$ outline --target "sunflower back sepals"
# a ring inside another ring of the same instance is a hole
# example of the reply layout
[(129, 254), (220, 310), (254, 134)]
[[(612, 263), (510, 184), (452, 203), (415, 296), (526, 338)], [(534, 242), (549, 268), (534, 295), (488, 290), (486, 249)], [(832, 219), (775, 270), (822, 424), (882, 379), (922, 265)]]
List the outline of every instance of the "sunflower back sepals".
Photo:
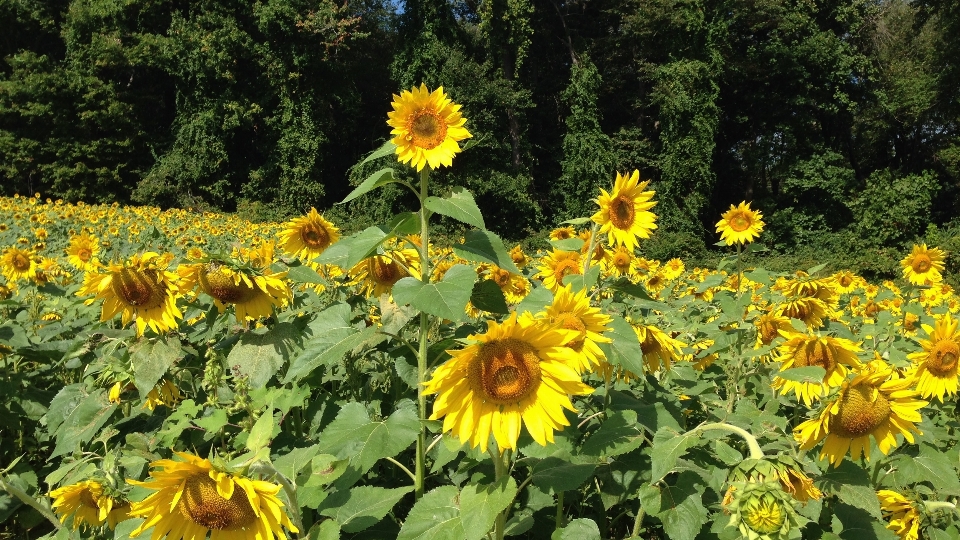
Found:
[(776, 540), (799, 539), (801, 535), (801, 529), (809, 520), (797, 512), (796, 503), (781, 487), (777, 481), (748, 481), (731, 482), (723, 499), (723, 510), (731, 516), (726, 526), (737, 528), (743, 537), (750, 540)]

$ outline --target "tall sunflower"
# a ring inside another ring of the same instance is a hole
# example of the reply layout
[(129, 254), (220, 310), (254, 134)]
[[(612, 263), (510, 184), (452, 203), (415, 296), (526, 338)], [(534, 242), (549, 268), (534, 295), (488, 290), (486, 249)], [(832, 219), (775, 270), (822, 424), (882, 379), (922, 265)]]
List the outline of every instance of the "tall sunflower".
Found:
[(535, 441), (544, 446), (554, 440), (554, 431), (569, 425), (562, 409), (575, 410), (568, 396), (588, 394), (594, 390), (583, 383), (575, 367), (580, 362), (575, 351), (565, 345), (578, 337), (577, 333), (548, 326), (526, 314), (521, 318), (514, 313), (502, 323), (488, 320), (486, 333), (469, 337), (474, 343), (461, 350), (447, 351), (454, 357), (438, 368), (425, 386), (425, 394), (438, 394), (430, 419), (444, 419), (443, 430), (450, 431), (462, 441), (486, 451), (492, 433), (500, 450), (516, 448), (522, 423)]
[(427, 165), (432, 169), (437, 169), (440, 165), (451, 167), (453, 157), (462, 150), (457, 142), (473, 136), (465, 127), (466, 120), (460, 113), (461, 105), (453, 103), (440, 86), (431, 93), (424, 83), (419, 88), (415, 87), (398, 95), (393, 96), (392, 111), (388, 113), (388, 124), (391, 128), (392, 142), (396, 147), (396, 152), (401, 163), (408, 163), (419, 172)]
[(541, 278), (544, 287), (554, 292), (563, 286), (563, 278), (569, 275), (578, 274), (582, 274), (583, 270), (583, 262), (580, 253), (576, 252), (558, 250), (554, 250), (540, 260), (541, 264), (538, 268), (540, 273), (536, 274)]
[(182, 318), (182, 314), (176, 306), (176, 299), (179, 295), (178, 275), (166, 270), (166, 258), (154, 252), (133, 255), (128, 261), (110, 264), (105, 273), (87, 272), (84, 277), (84, 283), (77, 292), (78, 296), (96, 294), (95, 299), (104, 299), (101, 314), (101, 321), (107, 321), (122, 311), (122, 322), (125, 325), (136, 319), (137, 335), (142, 335), (148, 326), (156, 332), (161, 333), (176, 327), (178, 318)]
[(750, 203), (743, 201), (737, 206), (731, 205), (729, 210), (722, 214), (721, 219), (716, 225), (716, 232), (721, 234), (721, 238), (727, 245), (751, 243), (762, 231), (764, 226), (761, 211), (750, 209)]
[(960, 359), (960, 332), (958, 332), (958, 320), (952, 318), (950, 312), (936, 318), (935, 326), (921, 325), (930, 339), (918, 339), (923, 350), (907, 355), (913, 362), (912, 375), (917, 384), (917, 390), (924, 399), (934, 396), (943, 403), (943, 395), (956, 396), (958, 389), (958, 359)]
[(881, 360), (874, 360), (864, 367), (856, 377), (844, 382), (835, 398), (826, 403), (819, 416), (806, 421), (794, 428), (794, 437), (802, 450), (808, 450), (825, 439), (820, 452), (820, 459), (826, 458), (835, 466), (841, 463), (848, 451), (854, 460), (863, 455), (870, 460), (870, 436), (874, 437), (881, 452), (886, 455), (892, 449), (898, 446), (897, 435), (901, 435), (909, 442), (914, 443), (913, 432), (921, 433), (915, 424), (923, 421), (919, 411), (928, 402), (916, 399), (917, 391), (910, 388), (914, 381), (900, 377), (896, 370)]
[(902, 540), (919, 540), (919, 528), (921, 520), (921, 514), (915, 503), (896, 491), (881, 489), (876, 492), (883, 516), (887, 521), (886, 528), (894, 532)]
[(591, 306), (585, 289), (573, 294), (571, 285), (559, 288), (552, 303), (546, 307), (544, 314), (545, 319), (561, 328), (577, 332), (578, 337), (570, 341), (566, 346), (578, 353), (579, 364), (574, 367), (580, 372), (588, 371), (599, 365), (607, 358), (597, 344), (612, 341), (601, 334), (609, 329), (611, 317), (602, 313), (599, 308)]
[(142, 501), (133, 503), (130, 517), (141, 517), (146, 520), (129, 535), (136, 537), (153, 527), (151, 539), (184, 540), (203, 539), (209, 534), (213, 540), (271, 540), (275, 538), (286, 538), (282, 527), (293, 533), (299, 532), (284, 510), (285, 504), (276, 496), (282, 487), (275, 484), (215, 469), (210, 461), (184, 452), (175, 452), (183, 461), (162, 459), (151, 463), (152, 468), (161, 468), (150, 472), (151, 480), (144, 482), (128, 480), (131, 484), (155, 491)]
[(39, 268), (36, 255), (30, 251), (11, 246), (5, 249), (0, 259), (0, 269), (9, 282), (14, 282), (20, 280), (34, 280)]
[(60, 518), (61, 523), (65, 523), (72, 515), (72, 529), (76, 530), (82, 525), (97, 527), (106, 522), (111, 530), (115, 528), (116, 524), (127, 519), (130, 506), (126, 501), (119, 497), (114, 496), (110, 490), (96, 480), (87, 480), (59, 488), (50, 492), (49, 496), (54, 499), (52, 506)]
[(99, 238), (86, 232), (80, 234), (72, 237), (66, 250), (68, 257), (67, 262), (79, 270), (88, 271), (95, 271), (99, 263), (97, 256), (100, 250)]
[(305, 261), (310, 262), (321, 254), (331, 245), (339, 240), (340, 236), (338, 228), (319, 214), (315, 208), (311, 208), (310, 212), (305, 215), (291, 220), (285, 223), (279, 235), (283, 250), (289, 254), (300, 258)]
[(927, 249), (926, 244), (913, 245), (911, 253), (901, 260), (901, 264), (904, 277), (913, 284), (922, 285), (928, 285), (942, 282), (942, 276), (940, 272), (944, 270), (944, 261), (947, 253), (938, 248)]
[(617, 174), (612, 194), (601, 188), (601, 194), (595, 201), (601, 208), (590, 218), (600, 226), (599, 233), (608, 235), (608, 243), (613, 246), (622, 245), (633, 251), (638, 245), (638, 238), (649, 238), (651, 232), (657, 228), (655, 214), (649, 211), (657, 203), (652, 201), (655, 191), (644, 191), (651, 181), (639, 182), (639, 170), (634, 170), (630, 176)]
[(848, 373), (848, 368), (859, 368), (861, 364), (856, 353), (861, 350), (859, 346), (848, 339), (804, 334), (793, 334), (779, 347), (777, 360), (782, 363), (779, 371), (783, 372), (793, 368), (818, 366), (826, 370), (821, 382), (802, 382), (785, 379), (778, 376), (774, 378), (772, 386), (782, 394), (792, 392), (809, 407), (828, 392), (830, 388), (840, 386), (844, 381)]

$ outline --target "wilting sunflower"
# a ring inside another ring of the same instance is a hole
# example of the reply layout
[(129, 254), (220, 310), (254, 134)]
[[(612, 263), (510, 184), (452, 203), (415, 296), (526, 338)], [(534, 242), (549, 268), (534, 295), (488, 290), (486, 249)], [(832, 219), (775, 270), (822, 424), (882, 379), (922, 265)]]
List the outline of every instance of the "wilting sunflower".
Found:
[(67, 262), (79, 270), (88, 271), (96, 270), (98, 263), (97, 256), (100, 250), (99, 239), (87, 232), (72, 237), (66, 250), (68, 257)]
[(457, 142), (472, 137), (464, 126), (466, 121), (460, 113), (461, 105), (453, 103), (444, 92), (442, 86), (431, 93), (424, 83), (419, 88), (415, 87), (398, 95), (393, 95), (392, 111), (388, 113), (388, 125), (393, 128), (391, 132), (392, 138), (391, 142), (397, 147), (396, 152), (401, 163), (408, 163), (419, 172), (427, 165), (432, 169), (436, 169), (440, 166), (451, 166), (453, 157), (462, 150)]
[(803, 322), (808, 329), (819, 329), (823, 324), (823, 319), (829, 316), (828, 306), (824, 301), (817, 298), (809, 297), (799, 297), (787, 301), (780, 305), (776, 309), (776, 314), (782, 316), (799, 320)]
[(775, 339), (781, 336), (781, 331), (789, 333), (793, 331), (789, 318), (772, 312), (764, 312), (754, 320), (754, 324), (757, 330), (757, 336), (755, 348), (759, 348), (763, 346), (768, 345)]
[(315, 208), (311, 208), (310, 212), (305, 215), (291, 220), (284, 224), (284, 228), (279, 234), (284, 251), (305, 261), (311, 262), (340, 238), (339, 229), (332, 223), (322, 217)]
[(61, 523), (66, 523), (67, 519), (73, 516), (72, 529), (76, 530), (82, 525), (97, 527), (106, 522), (111, 530), (115, 528), (116, 524), (127, 519), (130, 505), (121, 498), (112, 496), (104, 485), (95, 480), (87, 480), (59, 488), (50, 492), (49, 496), (54, 499), (52, 506), (60, 518)]
[(561, 328), (577, 332), (578, 337), (569, 342), (566, 346), (578, 353), (579, 363), (574, 367), (580, 372), (588, 371), (601, 364), (607, 358), (597, 344), (603, 342), (610, 342), (610, 339), (601, 334), (608, 330), (611, 321), (611, 317), (602, 313), (599, 308), (591, 306), (585, 289), (573, 294), (571, 284), (558, 289), (552, 303), (546, 307), (544, 317), (550, 322), (557, 325)]
[(888, 490), (877, 490), (877, 495), (884, 518), (888, 521), (886, 528), (897, 534), (901, 540), (918, 540), (921, 515), (915, 503), (896, 491)]
[[(144, 403), (143, 408), (152, 411), (158, 406), (174, 407), (182, 397), (179, 388), (168, 379), (163, 379), (149, 392)], [(113, 391), (111, 388), (111, 402)]]
[(643, 324), (631, 324), (641, 345), (645, 366), (649, 372), (653, 373), (663, 369), (669, 369), (671, 365), (679, 359), (683, 343), (671, 337), (655, 326)]
[(600, 226), (599, 233), (608, 235), (608, 243), (613, 246), (622, 245), (633, 251), (638, 245), (638, 238), (649, 238), (651, 232), (657, 228), (655, 214), (649, 211), (657, 203), (652, 201), (655, 191), (644, 191), (650, 181), (639, 182), (639, 171), (635, 169), (631, 175), (621, 175), (618, 171), (612, 194), (601, 188), (601, 194), (595, 201), (601, 208), (590, 218)]
[(574, 252), (558, 250), (554, 250), (542, 258), (538, 275), (541, 279), (544, 287), (554, 292), (563, 286), (563, 280), (566, 276), (576, 274), (582, 274), (583, 270), (583, 262), (579, 252)]
[(125, 326), (132, 320), (136, 320), (137, 335), (142, 335), (147, 326), (159, 333), (165, 332), (177, 326), (176, 318), (183, 318), (175, 304), (179, 291), (177, 274), (166, 271), (166, 258), (154, 252), (133, 255), (127, 262), (110, 264), (105, 273), (87, 272), (84, 277), (84, 282), (76, 295), (81, 296), (96, 294), (96, 299), (104, 299), (101, 314), (101, 321), (107, 321), (122, 311), (122, 322)]
[(914, 362), (912, 377), (916, 380), (918, 393), (925, 399), (934, 396), (943, 403), (943, 395), (953, 396), (958, 392), (958, 359), (960, 359), (960, 333), (958, 333), (958, 320), (953, 319), (950, 312), (936, 318), (935, 328), (925, 324), (922, 327), (930, 339), (918, 339), (923, 350), (907, 355)]
[(916, 399), (917, 391), (911, 388), (913, 380), (901, 378), (896, 370), (881, 360), (874, 360), (864, 367), (854, 379), (845, 381), (836, 397), (825, 405), (819, 416), (806, 421), (794, 428), (794, 436), (801, 449), (808, 450), (826, 438), (820, 452), (820, 459), (828, 458), (831, 464), (838, 465), (849, 451), (853, 459), (859, 459), (862, 454), (869, 460), (870, 456), (870, 435), (874, 437), (881, 452), (886, 455), (892, 449), (898, 446), (897, 435), (901, 434), (909, 442), (914, 443), (913, 432), (920, 433), (915, 424), (923, 421), (919, 411), (928, 402)]
[(469, 337), (476, 342), (461, 350), (447, 351), (453, 357), (434, 372), (432, 379), (425, 384), (425, 394), (438, 394), (430, 419), (444, 419), (443, 430), (450, 431), (462, 441), (486, 451), (491, 433), (501, 451), (515, 448), (522, 423), (535, 441), (544, 446), (554, 440), (554, 431), (569, 425), (562, 409), (575, 410), (568, 396), (588, 394), (594, 390), (583, 383), (575, 367), (579, 362), (576, 351), (565, 346), (578, 337), (577, 333), (547, 325), (526, 314), (520, 318), (514, 313), (502, 323), (488, 320), (486, 333)]
[(192, 290), (197, 285), (206, 294), (212, 297), (217, 308), (222, 313), (227, 305), (234, 305), (236, 321), (254, 320), (272, 315), (274, 307), (281, 308), (291, 299), (292, 294), (284, 279), (287, 272), (276, 273), (266, 269), (252, 268), (248, 265), (240, 265), (214, 260), (206, 263), (180, 265), (177, 270), (185, 290)]
[(938, 248), (927, 249), (926, 244), (914, 245), (911, 253), (901, 260), (901, 264), (904, 277), (913, 284), (922, 285), (928, 285), (942, 282), (942, 277), (940, 272), (944, 270), (944, 261), (947, 253)]
[(420, 280), (420, 260), (418, 251), (408, 248), (404, 249), (387, 250), (383, 255), (374, 255), (361, 261), (349, 271), (350, 283), (359, 285), (361, 292), (369, 298), (378, 298), (383, 294), (391, 292), (395, 283), (405, 277), (413, 277)]
[(37, 257), (32, 252), (11, 246), (7, 248), (0, 257), (0, 269), (9, 282), (14, 282), (20, 280), (32, 280), (36, 278), (38, 267)]
[(782, 394), (792, 392), (809, 407), (828, 392), (831, 387), (841, 386), (849, 372), (848, 368), (859, 368), (861, 364), (856, 355), (861, 349), (857, 344), (847, 339), (805, 334), (789, 334), (787, 341), (778, 347), (776, 360), (782, 362), (780, 369), (781, 373), (792, 368), (818, 366), (826, 370), (821, 382), (802, 382), (785, 379), (778, 376), (773, 379), (772, 386)]
[(151, 463), (151, 468), (161, 468), (150, 472), (151, 480), (144, 482), (128, 480), (131, 484), (155, 491), (142, 501), (133, 503), (130, 517), (141, 517), (146, 520), (129, 535), (134, 538), (153, 527), (152, 539), (183, 540), (202, 539), (210, 533), (210, 539), (233, 540), (269, 540), (286, 537), (281, 526), (293, 533), (299, 532), (284, 510), (284, 503), (276, 496), (282, 487), (275, 484), (215, 469), (210, 461), (184, 452), (175, 452), (183, 461), (162, 459)]
[(729, 210), (722, 214), (721, 219), (716, 225), (716, 232), (721, 234), (721, 238), (727, 245), (751, 243), (762, 231), (764, 226), (761, 211), (750, 209), (750, 203), (743, 201), (737, 206), (731, 205)]

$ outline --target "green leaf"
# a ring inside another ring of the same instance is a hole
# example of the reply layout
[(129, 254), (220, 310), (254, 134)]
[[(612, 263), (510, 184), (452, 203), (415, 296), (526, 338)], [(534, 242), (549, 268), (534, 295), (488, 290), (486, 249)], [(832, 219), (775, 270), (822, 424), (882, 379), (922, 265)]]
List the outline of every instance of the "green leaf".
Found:
[(345, 354), (359, 346), (376, 333), (376, 326), (367, 327), (361, 331), (351, 325), (351, 307), (347, 304), (336, 304), (319, 313), (308, 327), (313, 336), (304, 346), (304, 350), (292, 360), (283, 380), (284, 384), (303, 378), (320, 366), (332, 366), (339, 362)]
[[(339, 204), (344, 204), (353, 200), (377, 188), (397, 181), (394, 176), (394, 170), (391, 168), (384, 168), (373, 173), (345, 197)], [(384, 150), (385, 146), (371, 154), (371, 157)], [(390, 154), (383, 154), (384, 156)]]
[(923, 443), (920, 447), (920, 455), (915, 457), (903, 455), (896, 463), (901, 474), (912, 482), (930, 482), (937, 490), (960, 490), (960, 479), (950, 457), (940, 451), (934, 447)]
[(551, 540), (600, 540), (601, 537), (598, 525), (591, 519), (580, 518), (572, 521), (564, 527), (553, 532), (551, 536)]
[(578, 237), (575, 237), (558, 240), (550, 240), (550, 243), (555, 249), (563, 251), (579, 251), (583, 248), (585, 244), (584, 240)]
[(521, 274), (520, 270), (516, 266), (510, 257), (501, 239), (494, 233), (484, 230), (473, 230), (466, 232), (464, 236), (465, 240), (463, 244), (453, 244), (453, 250), (457, 255), (471, 262), (483, 262), (495, 264), (499, 267), (512, 273)]
[(655, 483), (661, 480), (675, 468), (677, 460), (697, 441), (697, 436), (686, 433), (680, 433), (668, 427), (663, 427), (655, 433), (651, 450), (651, 482)]
[(389, 228), (391, 236), (404, 236), (412, 234), (419, 234), (421, 225), (419, 215), (412, 212), (404, 212), (393, 216), (389, 223)]
[(399, 534), (396, 540), (462, 540), (467, 536), (460, 518), (460, 511), (458, 502), (459, 492), (455, 486), (447, 485), (432, 490), (424, 495), (412, 508), (404, 521)]
[(590, 222), (592, 218), (588, 217), (580, 217), (578, 218), (574, 218), (566, 220), (561, 222), (561, 224), (579, 226)]
[(517, 485), (515, 480), (508, 476), (490, 484), (471, 484), (464, 486), (460, 496), (460, 504), (461, 520), (466, 540), (478, 540), (486, 536), (486, 533), (492, 529), (497, 516), (502, 511), (511, 505), (517, 493)]
[(643, 441), (643, 431), (637, 422), (637, 413), (632, 410), (611, 411), (607, 418), (598, 430), (589, 436), (581, 449), (581, 453), (601, 457), (609, 457), (624, 454), (639, 448)]
[(317, 524), (310, 528), (307, 537), (308, 540), (340, 540), (340, 527), (336, 520), (325, 520)]
[(586, 480), (592, 476), (596, 466), (595, 464), (575, 464), (556, 457), (548, 457), (533, 465), (531, 479), (533, 484), (544, 490), (551, 490), (558, 492), (574, 490), (580, 487)]
[(287, 269), (287, 278), (296, 283), (319, 284), (325, 283), (325, 281), (321, 275), (312, 268), (305, 265), (295, 265), (297, 266), (292, 266)]
[(194, 424), (210, 433), (216, 433), (228, 423), (228, 419), (226, 411), (222, 409), (213, 409), (210, 414), (201, 418), (195, 420)]
[(248, 450), (255, 453), (261, 449), (267, 447), (275, 432), (279, 432), (280, 427), (274, 418), (272, 408), (268, 407), (266, 411), (259, 418), (251, 429), (245, 444)]
[[(692, 540), (697, 537), (703, 526), (708, 520), (708, 512), (702, 502), (703, 487), (697, 484), (700, 480), (696, 474), (690, 471), (686, 471), (680, 474), (675, 485), (654, 489), (659, 492), (659, 501), (654, 506), (658, 507), (655, 515), (661, 519), (666, 536), (672, 540)], [(641, 499), (642, 504), (646, 507), (648, 501)]]
[(520, 314), (527, 312), (534, 314), (544, 311), (547, 306), (552, 303), (554, 296), (550, 290), (544, 287), (534, 287), (531, 291), (516, 307), (516, 313)]
[(642, 375), (644, 371), (643, 353), (636, 333), (628, 322), (620, 316), (613, 315), (609, 326), (611, 330), (603, 335), (612, 339), (611, 343), (600, 344), (601, 348), (609, 350), (608, 359), (615, 365), (619, 365), (637, 375)]
[(67, 404), (66, 414), (62, 423), (55, 432), (56, 440), (56, 445), (51, 457), (55, 457), (67, 454), (76, 450), (80, 444), (88, 442), (97, 434), (113, 413), (117, 409), (117, 405), (109, 402), (106, 391), (100, 391), (94, 394), (87, 394), (82, 389), (78, 395), (80, 399)]
[(484, 311), (500, 314), (507, 314), (509, 311), (503, 292), (497, 284), (497, 283), (489, 279), (483, 279), (476, 282), (473, 287), (470, 298), (470, 302), (477, 308)]
[(148, 393), (153, 390), (157, 383), (175, 362), (181, 358), (182, 354), (179, 342), (175, 338), (162, 337), (144, 339), (130, 346), (130, 360), (133, 367), (136, 386), (140, 394), (141, 399), (145, 399)]
[(288, 453), (273, 460), (274, 468), (290, 481), (295, 481), (301, 470), (312, 462), (310, 461), (319, 453), (319, 445), (315, 445), (303, 448), (295, 448), (289, 451)]
[(457, 220), (480, 229), (485, 229), (485, 225), (481, 212), (476, 203), (472, 194), (467, 190), (461, 187), (457, 187), (453, 189), (451, 194), (442, 198), (431, 196), (426, 199), (424, 203), (425, 207), (432, 212), (446, 216)]
[(818, 384), (822, 383), (826, 373), (825, 369), (819, 366), (807, 366), (803, 367), (798, 367), (776, 372), (775, 375), (787, 380), (804, 383), (813, 383)]
[(880, 518), (875, 516), (859, 507), (851, 506), (843, 497), (834, 506), (835, 516), (843, 526), (843, 530), (839, 533), (839, 537), (844, 540), (898, 540), (898, 535), (885, 528), (886, 523)]
[(239, 367), (239, 373), (249, 377), (249, 382), (252, 388), (259, 388), (264, 386), (290, 358), (291, 353), (297, 340), (302, 337), (301, 330), (292, 323), (287, 322), (265, 329), (260, 329), (241, 334), (240, 338), (227, 357), (227, 365)]
[(395, 301), (401, 305), (408, 304), (419, 310), (441, 318), (456, 321), (462, 320), (466, 316), (465, 309), (470, 298), (477, 275), (474, 269), (466, 265), (457, 264), (450, 268), (444, 275), (442, 281), (435, 283), (426, 283), (411, 277), (401, 279), (394, 285), (392, 293)]
[(361, 166), (378, 159), (396, 154), (397, 147), (389, 138), (382, 146), (365, 157), (358, 165)]
[(573, 291), (588, 290), (598, 283), (600, 272), (600, 265), (591, 265), (585, 274), (571, 274), (564, 276), (562, 281), (564, 285), (572, 285)]
[(326, 249), (315, 261), (322, 264), (332, 264), (348, 270), (367, 257), (373, 254), (381, 243), (387, 239), (389, 235), (377, 226), (372, 226), (358, 233), (341, 239)]
[(844, 459), (838, 467), (830, 468), (814, 481), (824, 493), (837, 495), (840, 500), (847, 504), (865, 511), (871, 516), (877, 520), (881, 519), (880, 505), (868, 473), (848, 459)]
[(378, 523), (400, 500), (406, 494), (413, 490), (412, 486), (402, 488), (388, 489), (372, 486), (361, 486), (334, 493), (325, 499), (319, 509), (320, 514), (333, 518), (340, 524), (341, 530), (348, 533), (355, 533), (366, 529)]

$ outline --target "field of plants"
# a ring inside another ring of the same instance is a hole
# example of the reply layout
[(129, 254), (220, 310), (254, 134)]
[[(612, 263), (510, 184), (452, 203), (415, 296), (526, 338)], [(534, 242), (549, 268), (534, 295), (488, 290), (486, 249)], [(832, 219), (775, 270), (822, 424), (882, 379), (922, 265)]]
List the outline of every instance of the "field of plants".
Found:
[[(391, 168), (377, 171), (345, 198), (372, 197), (387, 183), (410, 189), (420, 206), (348, 236), (316, 210), (282, 223), (250, 223), (229, 215), (133, 206), (72, 204), (31, 194), (0, 199), (0, 538), (271, 540), (275, 538), (453, 540), (649, 538), (654, 539), (947, 539), (960, 537), (960, 455), (957, 416), (960, 299), (943, 280), (945, 251), (921, 244), (902, 254), (902, 279), (873, 284), (844, 269), (813, 267), (780, 274), (744, 264), (745, 255), (763, 250), (763, 216), (746, 201), (717, 216), (717, 242), (728, 253), (716, 268), (688, 268), (681, 259), (653, 260), (641, 256), (644, 241), (657, 233), (657, 187), (633, 172), (610, 172), (610, 187), (594, 195), (594, 214), (562, 223), (550, 234), (551, 250), (529, 253), (490, 232), (469, 190), (431, 190), (430, 173), (469, 151), (470, 123), (443, 92), (420, 86), (396, 95), (388, 117), (393, 139), (366, 161), (397, 155), (397, 167), (414, 167), (420, 183), (408, 183)], [(432, 241), (430, 224), (439, 215), (463, 223), (467, 232), (447, 245)]]

